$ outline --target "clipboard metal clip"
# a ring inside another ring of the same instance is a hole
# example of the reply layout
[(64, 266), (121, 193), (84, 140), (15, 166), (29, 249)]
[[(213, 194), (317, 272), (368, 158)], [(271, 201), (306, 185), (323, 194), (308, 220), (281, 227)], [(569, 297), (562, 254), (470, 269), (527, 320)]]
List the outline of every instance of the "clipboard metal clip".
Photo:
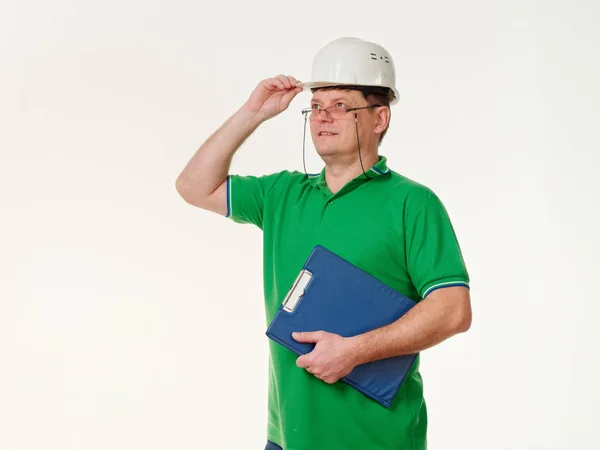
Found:
[(294, 283), (288, 292), (283, 302), (283, 309), (288, 312), (293, 312), (305, 293), (306, 289), (308, 285), (312, 279), (312, 273), (305, 269), (300, 272)]

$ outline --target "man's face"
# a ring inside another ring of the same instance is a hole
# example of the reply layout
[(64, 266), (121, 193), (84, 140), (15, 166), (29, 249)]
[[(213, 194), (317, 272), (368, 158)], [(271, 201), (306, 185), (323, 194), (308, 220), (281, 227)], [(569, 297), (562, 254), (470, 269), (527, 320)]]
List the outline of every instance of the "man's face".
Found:
[[(367, 106), (368, 103), (360, 91), (339, 89), (319, 90), (314, 92), (310, 107), (323, 109), (331, 107), (328, 111), (313, 111), (310, 118), (310, 125), (313, 143), (317, 152), (321, 157), (351, 155), (357, 153), (357, 140), (355, 120), (355, 112), (348, 112), (334, 118), (329, 111), (335, 109), (336, 106), (350, 108)], [(361, 149), (376, 144), (376, 136), (373, 131), (376, 124), (376, 116), (373, 109), (358, 110), (358, 127)]]

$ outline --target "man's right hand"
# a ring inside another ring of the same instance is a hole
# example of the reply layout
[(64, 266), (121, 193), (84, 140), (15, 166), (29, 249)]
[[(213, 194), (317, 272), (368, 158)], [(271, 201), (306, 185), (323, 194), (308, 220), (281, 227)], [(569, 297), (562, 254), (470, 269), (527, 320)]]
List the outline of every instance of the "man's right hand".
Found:
[(277, 77), (268, 79), (261, 81), (252, 93), (244, 106), (244, 109), (256, 115), (257, 119), (262, 122), (274, 117), (287, 109), (293, 98), (302, 91), (302, 87), (297, 87), (298, 82), (294, 77), (282, 75), (278, 75)]

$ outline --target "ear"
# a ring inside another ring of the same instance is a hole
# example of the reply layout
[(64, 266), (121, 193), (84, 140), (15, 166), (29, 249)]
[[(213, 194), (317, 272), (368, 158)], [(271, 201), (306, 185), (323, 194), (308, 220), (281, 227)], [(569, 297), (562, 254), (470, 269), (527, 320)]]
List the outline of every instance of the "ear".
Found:
[(375, 109), (376, 118), (376, 122), (375, 126), (373, 130), (375, 134), (380, 134), (384, 132), (388, 127), (391, 116), (391, 111), (389, 107), (379, 107)]

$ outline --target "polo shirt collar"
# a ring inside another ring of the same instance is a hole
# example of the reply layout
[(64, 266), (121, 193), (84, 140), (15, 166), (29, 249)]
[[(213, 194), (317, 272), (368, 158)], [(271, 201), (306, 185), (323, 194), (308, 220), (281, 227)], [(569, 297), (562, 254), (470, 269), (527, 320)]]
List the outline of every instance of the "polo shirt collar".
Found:
[[(383, 175), (387, 175), (391, 172), (387, 165), (387, 159), (384, 155), (379, 155), (379, 159), (377, 163), (368, 170), (366, 171), (367, 177), (364, 172), (360, 174), (346, 185), (343, 190), (345, 191), (346, 187), (355, 186), (371, 179), (379, 177)], [(310, 181), (313, 186), (323, 188), (324, 186), (328, 190), (325, 177), (326, 168), (324, 167), (320, 173), (316, 174), (309, 174), (308, 176)]]

